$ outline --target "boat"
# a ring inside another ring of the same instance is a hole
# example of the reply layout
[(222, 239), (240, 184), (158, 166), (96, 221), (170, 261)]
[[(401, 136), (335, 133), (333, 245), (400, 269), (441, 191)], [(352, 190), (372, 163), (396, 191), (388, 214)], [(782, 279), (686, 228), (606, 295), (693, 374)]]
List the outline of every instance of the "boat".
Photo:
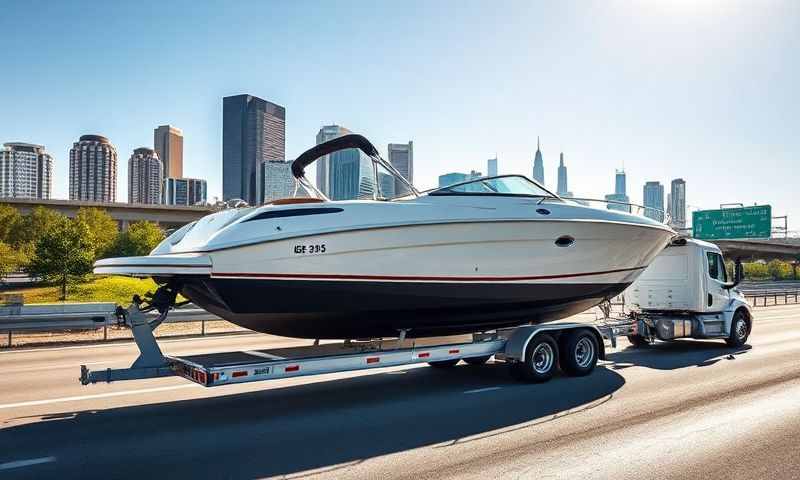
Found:
[[(624, 291), (676, 234), (661, 222), (626, 212), (588, 206), (558, 196), (534, 181), (519, 175), (483, 177), (423, 192), (418, 191), (361, 135), (349, 134), (318, 145), (299, 156), (291, 166), (298, 191), (305, 190), (309, 196), (280, 199), (265, 205), (225, 209), (211, 214), (172, 233), (147, 256), (101, 259), (94, 264), (95, 274), (151, 277), (161, 286), (151, 300), (160, 310), (169, 309), (178, 293), (200, 307), (231, 322), (254, 331), (291, 337), (317, 339), (353, 339), (406, 336), (413, 337), (468, 333), (557, 320), (582, 312)], [(322, 156), (353, 149), (370, 164), (374, 175), (363, 199), (332, 201), (305, 177), (305, 168)]]

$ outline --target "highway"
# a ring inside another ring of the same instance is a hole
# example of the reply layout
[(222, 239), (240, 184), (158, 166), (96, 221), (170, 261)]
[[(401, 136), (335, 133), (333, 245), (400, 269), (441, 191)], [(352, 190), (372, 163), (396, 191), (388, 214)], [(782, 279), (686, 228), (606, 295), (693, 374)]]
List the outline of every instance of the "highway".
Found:
[[(278, 476), (293, 478), (682, 478), (724, 479), (800, 478), (800, 305), (759, 309), (749, 345), (736, 351), (719, 342), (684, 341), (636, 351), (623, 342), (591, 376), (583, 378), (558, 377), (545, 384), (522, 384), (511, 379), (502, 363), (442, 370), (422, 366), (386, 369), (211, 388), (174, 378), (81, 386), (78, 381), (80, 363), (95, 368), (128, 366), (136, 356), (132, 344), (98, 345), (0, 352), (0, 478), (256, 478)], [(298, 344), (296, 340), (252, 334), (161, 342), (166, 354), (184, 354)]]

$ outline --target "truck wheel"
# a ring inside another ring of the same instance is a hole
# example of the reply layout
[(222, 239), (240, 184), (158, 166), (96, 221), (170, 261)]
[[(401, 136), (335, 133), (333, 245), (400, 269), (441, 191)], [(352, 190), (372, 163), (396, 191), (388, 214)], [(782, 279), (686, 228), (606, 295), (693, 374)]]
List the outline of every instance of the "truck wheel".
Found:
[(646, 338), (639, 335), (628, 335), (627, 338), (632, 347), (637, 348), (642, 348), (646, 347), (650, 345)]
[(482, 357), (477, 357), (463, 358), (464, 362), (468, 364), (468, 365), (477, 366), (487, 363), (491, 356), (480, 356)]
[(574, 376), (584, 376), (590, 374), (596, 366), (598, 355), (598, 343), (594, 334), (585, 330), (577, 330), (568, 333), (562, 346), (561, 357), (561, 368), (567, 375)]
[(725, 340), (728, 346), (736, 348), (743, 346), (749, 337), (750, 331), (750, 327), (742, 309), (736, 311), (732, 319), (729, 337)]
[(454, 367), (459, 361), (459, 359), (451, 359), (449, 360), (435, 361), (429, 362), (430, 367), (441, 368), (447, 368)]
[(524, 361), (513, 364), (512, 367), (515, 371), (511, 372), (514, 377), (526, 381), (539, 383), (549, 380), (554, 374), (558, 366), (558, 348), (557, 344), (550, 335), (544, 334), (538, 334), (528, 344)]

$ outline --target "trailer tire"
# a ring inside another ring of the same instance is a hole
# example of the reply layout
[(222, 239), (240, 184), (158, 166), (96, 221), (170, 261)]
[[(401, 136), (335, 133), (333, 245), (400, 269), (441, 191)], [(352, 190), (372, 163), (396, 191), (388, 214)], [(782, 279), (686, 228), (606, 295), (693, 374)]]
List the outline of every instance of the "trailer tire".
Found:
[(628, 335), (627, 338), (632, 347), (637, 348), (644, 348), (650, 345), (646, 338), (639, 335)]
[(490, 354), (489, 356), (473, 357), (465, 358), (463, 359), (466, 364), (473, 366), (478, 366), (487, 363), (491, 356)]
[(445, 360), (428, 362), (431, 367), (440, 368), (442, 369), (454, 367), (459, 361), (461, 359), (448, 359), (450, 360)]
[(558, 367), (558, 346), (554, 339), (549, 335), (545, 334), (537, 334), (529, 343), (526, 348), (525, 359), (523, 362), (518, 362), (511, 365), (512, 371), (512, 375), (516, 378), (529, 382), (540, 383), (550, 380), (553, 376)]
[(729, 336), (725, 341), (728, 346), (736, 348), (743, 346), (746, 342), (749, 336), (751, 328), (750, 323), (743, 309), (740, 309), (735, 312), (731, 322), (731, 326)]
[(591, 373), (596, 366), (599, 354), (599, 348), (597, 339), (593, 333), (584, 329), (569, 332), (565, 337), (562, 345), (560, 362), (562, 370), (569, 376), (585, 376)]

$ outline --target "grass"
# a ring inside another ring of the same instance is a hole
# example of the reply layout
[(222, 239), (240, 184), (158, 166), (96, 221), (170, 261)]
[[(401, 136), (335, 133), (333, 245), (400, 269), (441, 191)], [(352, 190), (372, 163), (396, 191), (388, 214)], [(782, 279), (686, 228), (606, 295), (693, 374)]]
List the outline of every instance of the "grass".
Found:
[[(149, 291), (154, 292), (157, 287), (156, 283), (151, 279), (141, 279), (126, 277), (95, 277), (84, 283), (70, 285), (67, 291), (67, 302), (112, 302), (125, 306), (129, 305), (134, 294), (142, 296)], [(38, 303), (60, 303), (60, 286), (54, 285), (38, 285), (30, 288), (16, 288), (7, 290), (7, 293), (23, 294), (25, 304)]]

